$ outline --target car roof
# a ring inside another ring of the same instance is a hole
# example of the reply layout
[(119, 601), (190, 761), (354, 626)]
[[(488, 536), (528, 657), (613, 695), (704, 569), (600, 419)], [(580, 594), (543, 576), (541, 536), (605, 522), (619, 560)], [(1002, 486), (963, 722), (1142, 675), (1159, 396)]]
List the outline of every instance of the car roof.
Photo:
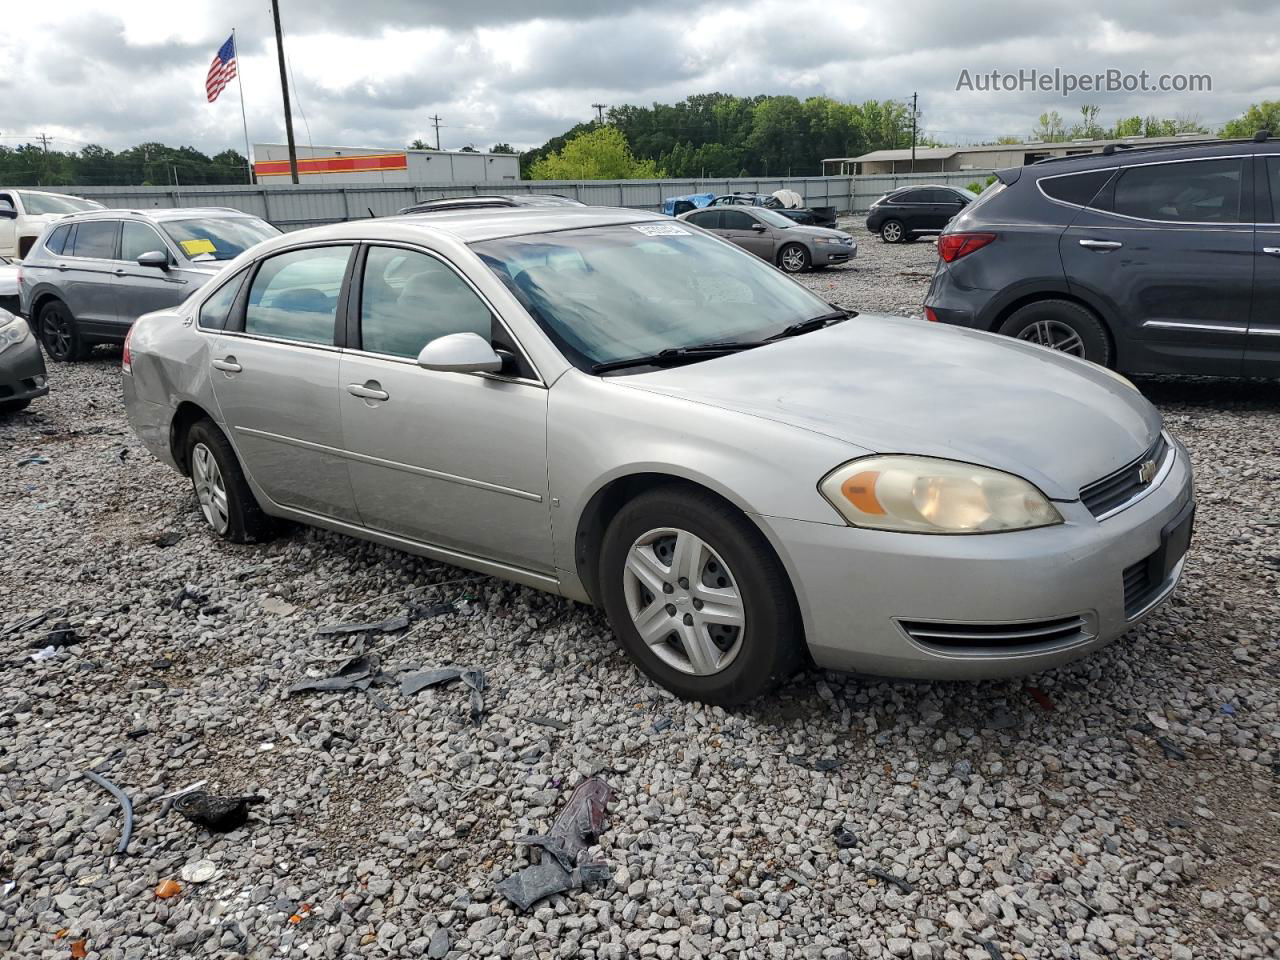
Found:
[(1127, 148), (1120, 146), (1108, 153), (1095, 153), (1045, 159), (1029, 165), (1036, 178), (1073, 172), (1145, 163), (1247, 155), (1257, 152), (1256, 148), (1280, 143), (1273, 138), (1268, 140), (1242, 139), (1231, 140), (1211, 139), (1197, 140), (1179, 143)]
[(100, 202), (90, 198), (80, 197), (75, 195), (44, 190), (37, 189), (23, 186), (15, 187), (6, 187), (0, 186), (0, 191), (7, 192), (16, 192), (38, 194), (48, 196), (67, 197), (73, 199), (81, 199), (88, 200), (92, 202)]
[(200, 218), (247, 218), (260, 219), (254, 215), (234, 208), (212, 207), (157, 207), (148, 209), (109, 208), (78, 212), (63, 216), (64, 221), (72, 218), (78, 220), (99, 219), (121, 219), (133, 217), (159, 222)]
[(294, 241), (304, 238), (309, 241), (369, 238), (372, 233), (385, 229), (387, 237), (409, 238), (415, 230), (451, 236), (464, 243), (516, 236), (611, 225), (659, 221), (670, 222), (670, 218), (654, 212), (595, 206), (522, 206), (518, 207), (485, 207), (421, 212), (400, 216), (363, 219), (291, 232), (285, 236)]

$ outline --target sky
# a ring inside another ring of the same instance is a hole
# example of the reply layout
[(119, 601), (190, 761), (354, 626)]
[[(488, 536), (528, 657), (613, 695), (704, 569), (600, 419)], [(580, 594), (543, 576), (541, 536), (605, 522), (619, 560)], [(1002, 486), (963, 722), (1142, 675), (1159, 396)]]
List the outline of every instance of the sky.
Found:
[[(852, 0), (799, 4), (785, 0), (644, 0), (443, 0), (281, 0), (298, 143), (399, 148), (416, 138), (435, 140), (429, 116), (440, 115), (442, 147), (534, 146), (595, 114), (591, 104), (673, 102), (696, 93), (823, 95), (854, 102), (918, 95), (924, 132), (945, 143), (969, 143), (1029, 133), (1040, 113), (1056, 109), (1071, 123), (1085, 103), (1100, 104), (1102, 124), (1130, 115), (1196, 119), (1213, 127), (1241, 113), (1252, 102), (1280, 97), (1280, 21), (1273, 0), (1082, 0), (1052, 4), (918, 0), (907, 6)], [(279, 75), (269, 0), (184, 4), (146, 0), (59, 0), (55, 3), (13, 3), (0, 41), (0, 144), (15, 146), (45, 132), (55, 149), (78, 149), (90, 142), (118, 150), (145, 141), (194, 146), (209, 153), (245, 147), (235, 83), (213, 105), (205, 102), (204, 79), (214, 53), (235, 26), (251, 142), (284, 142)], [(1186, 93), (997, 91), (956, 90), (960, 76), (1057, 68), (1070, 73), (1208, 74), (1212, 91)]]

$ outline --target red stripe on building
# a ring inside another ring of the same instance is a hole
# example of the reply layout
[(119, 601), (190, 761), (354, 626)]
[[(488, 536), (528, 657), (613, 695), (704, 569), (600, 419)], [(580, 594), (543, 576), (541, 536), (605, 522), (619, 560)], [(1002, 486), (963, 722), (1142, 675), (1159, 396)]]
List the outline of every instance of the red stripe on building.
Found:
[[(299, 175), (338, 173), (348, 173), (407, 170), (407, 155), (403, 153), (392, 154), (299, 158), (297, 162)], [(259, 176), (290, 175), (290, 166), (288, 160), (255, 161), (254, 172)]]

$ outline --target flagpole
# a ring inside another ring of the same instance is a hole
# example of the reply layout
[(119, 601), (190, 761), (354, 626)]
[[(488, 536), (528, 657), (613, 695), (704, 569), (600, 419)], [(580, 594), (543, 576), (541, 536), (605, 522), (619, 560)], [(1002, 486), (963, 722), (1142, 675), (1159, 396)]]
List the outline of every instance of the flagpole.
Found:
[(250, 146), (247, 128), (247, 122), (241, 75), (241, 69), (242, 61), (239, 54), (238, 45), (235, 39), (236, 33), (234, 26), (232, 31), (233, 49), (236, 55), (237, 65), (236, 73), (239, 90), (242, 121), (246, 150), (245, 158), (247, 175), (251, 184), (254, 182), (254, 177), (250, 152)]

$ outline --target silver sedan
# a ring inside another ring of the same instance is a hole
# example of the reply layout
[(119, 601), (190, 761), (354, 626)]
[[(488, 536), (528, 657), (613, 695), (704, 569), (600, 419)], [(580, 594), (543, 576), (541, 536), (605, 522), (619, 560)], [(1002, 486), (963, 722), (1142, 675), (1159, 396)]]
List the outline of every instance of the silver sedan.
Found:
[(124, 391), (132, 426), (154, 454), (189, 476), (212, 532), (237, 543), (271, 536), (274, 518), (288, 518), (477, 570), (604, 607), (620, 643), (648, 675), (680, 695), (728, 705), (761, 693), (810, 659), (824, 667), (906, 677), (975, 678), (1019, 674), (1058, 665), (1112, 642), (1173, 592), (1189, 542), (1194, 504), (1189, 458), (1148, 402), (1121, 376), (1069, 356), (1007, 338), (912, 320), (846, 313), (754, 257), (683, 222), (631, 211), (594, 208), (499, 208), (361, 221), (291, 233), (249, 250), (183, 305), (139, 319), (124, 348)]

